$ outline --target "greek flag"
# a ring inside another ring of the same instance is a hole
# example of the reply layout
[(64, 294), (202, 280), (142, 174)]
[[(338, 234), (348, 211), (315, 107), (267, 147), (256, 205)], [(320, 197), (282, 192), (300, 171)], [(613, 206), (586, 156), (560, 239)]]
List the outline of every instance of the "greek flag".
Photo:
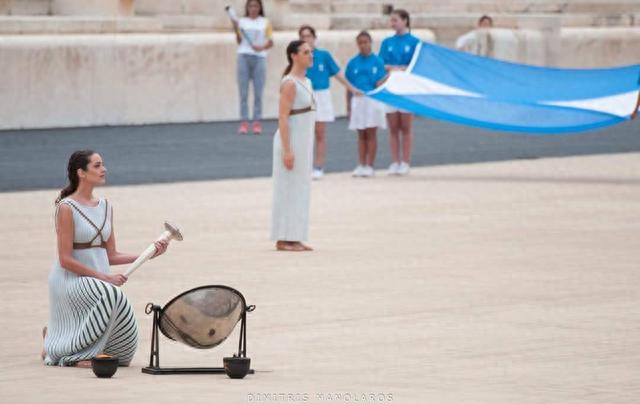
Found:
[(609, 126), (629, 119), (636, 102), (640, 88), (640, 65), (601, 69), (565, 69), (541, 67), (512, 63), (460, 52), (423, 41), (416, 49), (411, 63), (406, 70), (392, 72), (386, 83), (367, 94), (372, 98), (419, 115), (484, 128), (517, 132), (544, 134), (557, 134), (589, 130)]

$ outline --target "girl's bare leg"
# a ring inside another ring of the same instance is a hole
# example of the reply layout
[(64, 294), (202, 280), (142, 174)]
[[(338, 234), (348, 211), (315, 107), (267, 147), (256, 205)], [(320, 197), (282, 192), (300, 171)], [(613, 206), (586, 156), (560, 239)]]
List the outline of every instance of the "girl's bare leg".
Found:
[(367, 129), (362, 130), (358, 130), (358, 150), (359, 164), (363, 166), (367, 165), (366, 164), (367, 152)]
[(390, 151), (392, 162), (400, 163), (399, 145), (400, 121), (400, 112), (395, 112), (393, 113), (389, 113), (386, 115), (389, 129), (389, 139)]
[(366, 131), (366, 139), (367, 143), (366, 152), (366, 165), (373, 167), (374, 166), (377, 150), (377, 128), (367, 128)]
[(400, 127), (402, 134), (402, 161), (410, 164), (412, 152), (413, 132), (413, 114), (407, 113), (398, 113), (399, 117)]

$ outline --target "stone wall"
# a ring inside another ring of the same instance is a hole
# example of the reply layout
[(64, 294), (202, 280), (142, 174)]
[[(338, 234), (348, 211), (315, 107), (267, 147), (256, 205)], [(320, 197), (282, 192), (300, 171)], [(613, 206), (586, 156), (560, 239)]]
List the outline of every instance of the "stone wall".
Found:
[[(0, 0), (0, 129), (61, 127), (231, 120), (238, 117), (235, 59), (236, 45), (223, 7), (231, 3), (241, 14), (245, 0)], [(277, 28), (291, 29), (275, 33), (276, 47), (269, 54), (267, 87), (265, 91), (265, 117), (276, 117), (279, 77), (284, 65), (284, 45), (297, 35), (292, 31), (304, 22), (332, 31), (320, 31), (320, 45), (331, 50), (343, 66), (355, 52), (354, 35), (362, 28), (378, 28), (373, 33), (377, 48), (382, 37), (389, 35), (388, 18), (382, 14), (382, 5), (388, 3), (411, 10), (414, 33), (426, 40), (451, 45), (457, 36), (473, 28), (480, 13), (493, 14), (498, 29), (477, 33), (475, 47), (482, 55), (529, 64), (568, 67), (600, 67), (640, 63), (640, 0), (395, 0), (264, 0), (267, 14)], [(338, 115), (344, 113), (344, 89), (335, 82), (332, 91)]]
[[(0, 36), (0, 70), (4, 76), (0, 83), (0, 129), (63, 127), (209, 121), (237, 119), (239, 114), (236, 80), (236, 43), (233, 35), (226, 33), (203, 34), (60, 35), (55, 37), (26, 35)], [(298, 35), (294, 32), (276, 32), (275, 47), (269, 52), (267, 85), (264, 94), (264, 112), (266, 117), (272, 118), (277, 116), (279, 82), (286, 60), (284, 56), (286, 44)], [(356, 31), (319, 32), (319, 45), (330, 50), (343, 67), (350, 57), (357, 53), (355, 42)], [(334, 82), (332, 88), (337, 114), (345, 114), (345, 91), (339, 83)], [(376, 50), (381, 40), (388, 32), (372, 32)], [(430, 31), (415, 31), (422, 39), (431, 41), (435, 39)]]
[[(0, 129), (62, 127), (232, 120), (238, 117), (238, 103), (235, 68), (235, 40), (229, 33), (201, 34), (60, 35), (55, 37), (27, 35), (0, 36), (0, 71), (3, 75), (0, 85)], [(567, 67), (601, 67), (637, 63), (640, 52), (640, 29), (566, 28), (559, 31), (556, 41), (549, 41), (542, 31), (494, 29), (481, 37), (488, 56), (532, 64), (550, 64)], [(284, 46), (296, 36), (295, 32), (276, 32), (275, 37), (276, 47), (270, 51), (268, 59), (268, 77), (264, 100), (265, 117), (276, 117), (280, 75), (285, 63)], [(356, 51), (354, 40), (357, 31), (319, 31), (319, 45), (332, 51), (342, 67)], [(344, 115), (344, 88), (335, 81), (332, 88), (337, 114)], [(427, 41), (436, 39), (430, 31), (417, 30), (416, 34)], [(376, 50), (387, 31), (373, 31)]]

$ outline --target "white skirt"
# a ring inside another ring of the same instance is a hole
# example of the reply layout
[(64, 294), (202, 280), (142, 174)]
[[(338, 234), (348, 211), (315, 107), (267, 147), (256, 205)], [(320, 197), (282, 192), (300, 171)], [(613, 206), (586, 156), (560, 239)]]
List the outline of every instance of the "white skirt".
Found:
[(360, 130), (370, 128), (375, 128), (386, 129), (386, 119), (384, 105), (369, 97), (365, 96), (354, 96), (351, 100), (351, 113), (349, 125), (349, 130)]
[(314, 92), (316, 103), (316, 122), (332, 122), (335, 120), (334, 107), (333, 109), (332, 97), (331, 93), (329, 89), (319, 90)]

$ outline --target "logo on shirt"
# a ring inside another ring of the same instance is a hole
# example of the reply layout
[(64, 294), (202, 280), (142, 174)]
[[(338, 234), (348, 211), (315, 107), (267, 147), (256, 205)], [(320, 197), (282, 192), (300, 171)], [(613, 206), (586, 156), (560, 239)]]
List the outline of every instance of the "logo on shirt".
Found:
[(375, 74), (377, 73), (378, 69), (375, 65), (373, 68), (372, 66), (372, 73)]
[(324, 66), (323, 64), (319, 64), (318, 66), (318, 70), (320, 71), (324, 71)]
[(405, 53), (409, 53), (411, 49), (412, 48), (408, 45), (405, 45), (404, 51)]
[(354, 69), (354, 74), (356, 74), (357, 76), (359, 69), (357, 68)]
[(392, 52), (393, 50), (393, 46), (388, 46), (387, 50), (389, 51), (387, 52)]

